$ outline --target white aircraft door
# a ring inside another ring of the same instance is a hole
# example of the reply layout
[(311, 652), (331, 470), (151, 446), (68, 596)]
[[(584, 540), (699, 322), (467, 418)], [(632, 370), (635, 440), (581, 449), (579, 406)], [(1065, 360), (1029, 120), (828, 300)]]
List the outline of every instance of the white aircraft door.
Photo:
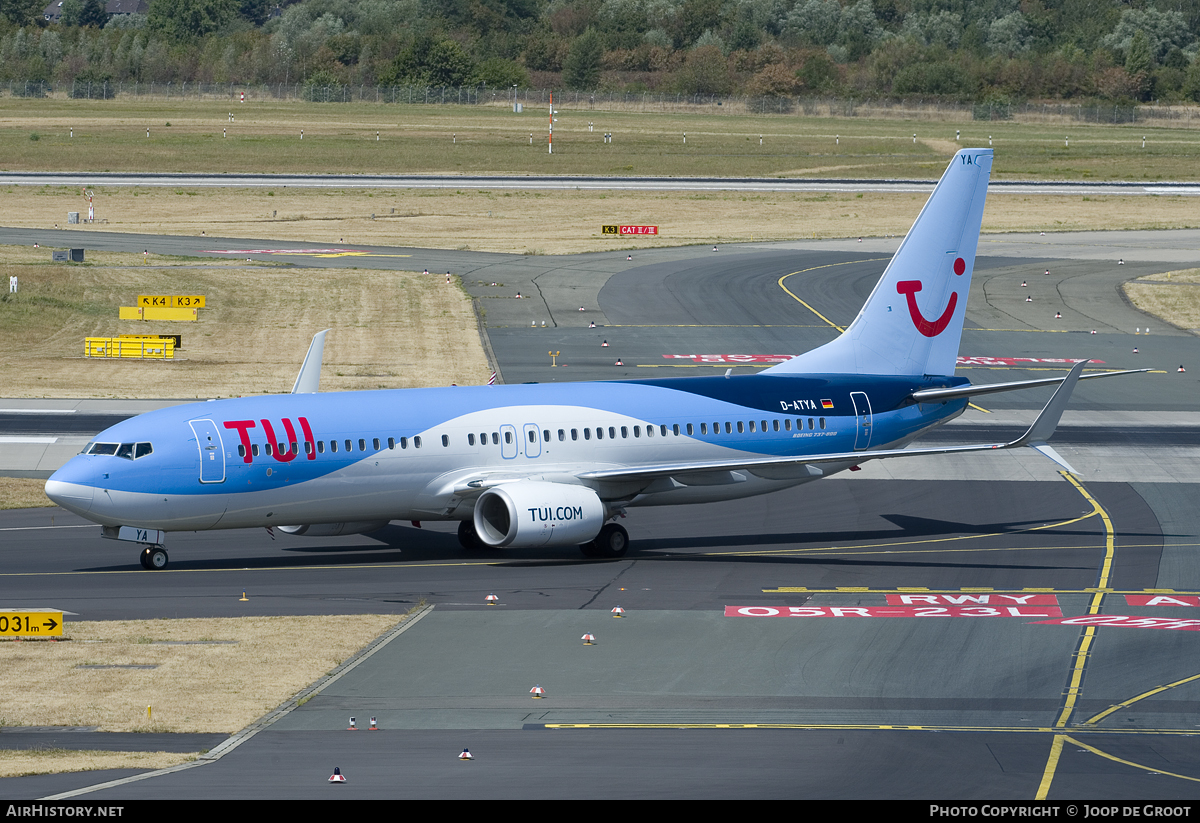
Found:
[(500, 425), (500, 442), (502, 459), (513, 459), (518, 455), (517, 433), (515, 427), (509, 424)]
[(529, 458), (536, 458), (540, 456), (541, 450), (541, 435), (539, 427), (534, 424), (524, 424), (523, 433), (525, 438), (524, 445), (525, 456)]
[(199, 483), (222, 483), (225, 479), (225, 455), (223, 449), (223, 444), (217, 427), (211, 419), (201, 419), (188, 422), (195, 436), (199, 451), (200, 461)]
[(856, 431), (855, 450), (864, 450), (869, 447), (871, 440), (872, 414), (869, 400), (866, 394), (862, 392), (851, 392), (851, 398), (855, 409), (856, 419)]

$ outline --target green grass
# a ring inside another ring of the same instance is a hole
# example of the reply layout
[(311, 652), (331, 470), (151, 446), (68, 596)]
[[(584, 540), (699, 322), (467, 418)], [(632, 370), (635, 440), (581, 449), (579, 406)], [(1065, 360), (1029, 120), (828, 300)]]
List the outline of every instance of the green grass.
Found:
[[(943, 121), (812, 117), (797, 115), (691, 114), (559, 109), (552, 157), (546, 150), (547, 112), (528, 109), (519, 116), (502, 107), (368, 104), (259, 103), (237, 104), (207, 102), (26, 100), (0, 99), (0, 157), (6, 170), (91, 171), (362, 173), (488, 173), (688, 176), (939, 177), (958, 128), (962, 146), (988, 146), (989, 135), (996, 150), (995, 179), (1175, 180), (1200, 178), (1200, 130), (1149, 128), (1138, 125), (976, 123), (955, 113)], [(603, 143), (604, 132), (613, 133), (613, 143)], [(921, 140), (941, 141), (934, 148)]]

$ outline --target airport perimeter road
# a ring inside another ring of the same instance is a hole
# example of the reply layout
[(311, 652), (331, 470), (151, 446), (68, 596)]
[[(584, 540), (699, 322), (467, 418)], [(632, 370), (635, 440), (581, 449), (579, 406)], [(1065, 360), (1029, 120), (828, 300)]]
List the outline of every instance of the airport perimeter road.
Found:
[[(541, 190), (712, 191), (725, 190), (781, 192), (931, 192), (937, 180), (823, 179), (665, 177), (494, 175), (388, 175), (160, 174), (27, 172), (0, 172), (0, 184), (38, 186), (182, 186), (235, 188), (306, 188), (435, 189), (452, 188)], [(1200, 195), (1200, 183), (1168, 181), (1140, 182), (993, 181), (990, 189), (1015, 194), (1046, 194)]]
[[(255, 531), (171, 535), (168, 570), (144, 572), (134, 547), (98, 538), (98, 529), (54, 509), (0, 512), (0, 578), (14, 606), (57, 606), (91, 619), (255, 614), (402, 613), (423, 599), (434, 609), (324, 690), (213, 763), (90, 792), (84, 798), (710, 797), (1187, 799), (1197, 796), (1200, 693), (1200, 585), (1199, 337), (1146, 320), (1124, 303), (1115, 287), (1121, 278), (1176, 267), (1197, 233), (1146, 233), (1145, 248), (1124, 253), (1125, 266), (1094, 254), (1113, 238), (1050, 243), (1029, 235), (988, 246), (975, 275), (962, 351), (973, 383), (1062, 374), (1064, 358), (1094, 357), (1094, 368), (1153, 367), (1154, 372), (1080, 384), (1059, 446), (1080, 474), (1070, 478), (1033, 452), (893, 461), (761, 498), (700, 506), (629, 510), (630, 555), (617, 561), (586, 560), (570, 549), (466, 552), (447, 523), (393, 524), (375, 535), (311, 539)], [(795, 353), (830, 338), (853, 317), (887, 261), (889, 240), (830, 244), (657, 250), (634, 255), (479, 259), (466, 285), (488, 308), (488, 334), (506, 382), (749, 372), (764, 364), (730, 357)], [(940, 436), (938, 443), (1020, 430), (1049, 392), (990, 396)], [(104, 773), (0, 779), (0, 798), (48, 797), (129, 774)], [(485, 285), (495, 270), (532, 299), (517, 299)], [(350, 716), (378, 718), (381, 732), (345, 731)], [(1022, 279), (1048, 311), (1025, 309)], [(96, 733), (80, 731), (54, 744), (81, 747)], [(556, 369), (544, 357), (548, 342), (565, 353)], [(349, 777), (342, 787), (325, 782), (336, 765)]]

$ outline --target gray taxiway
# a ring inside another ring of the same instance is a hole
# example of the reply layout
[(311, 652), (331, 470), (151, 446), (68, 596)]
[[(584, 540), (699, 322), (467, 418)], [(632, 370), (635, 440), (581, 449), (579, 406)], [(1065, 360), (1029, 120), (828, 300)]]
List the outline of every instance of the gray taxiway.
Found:
[[(0, 797), (48, 797), (132, 775), (146, 778), (82, 794), (85, 799), (248, 797), (1036, 797), (1139, 798), (1194, 798), (1200, 759), (1187, 737), (1200, 732), (1200, 672), (1194, 662), (1195, 631), (1110, 626), (1095, 630), (1081, 656), (1085, 628), (1038, 623), (1049, 601), (1062, 613), (1188, 618), (1194, 607), (1130, 605), (1126, 596), (1200, 597), (1200, 515), (1196, 513), (1199, 337), (1142, 316), (1120, 298), (1121, 280), (1174, 267), (1200, 247), (1200, 232), (983, 238), (962, 345), (974, 383), (1054, 374), (1060, 363), (1008, 364), (996, 358), (1095, 358), (1098, 368), (1154, 367), (1150, 374), (1080, 384), (1061, 451), (1081, 472), (1073, 483), (1036, 454), (891, 462), (763, 498), (713, 505), (630, 511), (631, 553), (620, 561), (589, 561), (563, 550), (466, 553), (444, 524), (395, 524), (374, 535), (314, 540), (254, 532), (172, 535), (172, 564), (164, 574), (141, 571), (129, 546), (97, 539), (94, 528), (53, 509), (0, 514), (6, 605), (55, 605), (89, 618), (403, 612), (423, 599), (435, 608), (312, 698), (211, 764), (147, 777), (122, 773), (28, 777), (0, 781)], [(551, 258), (413, 251), (406, 268), (452, 269), (487, 310), (487, 337), (505, 382), (675, 376), (754, 367), (702, 361), (691, 355), (792, 354), (826, 341), (854, 317), (896, 241), (854, 241), (661, 250)], [(997, 396), (957, 422), (963, 439), (1021, 428), (1045, 395)], [(862, 617), (904, 595), (974, 607), (968, 616), (932, 611), (922, 618)], [(823, 617), (725, 616), (729, 605), (759, 613), (791, 607), (822, 608)], [(991, 614), (1001, 596), (1043, 598), (1018, 615)], [(86, 233), (95, 246), (136, 248), (149, 239)], [(378, 717), (382, 732), (346, 732), (348, 716)], [(33, 731), (0, 730), (0, 746), (24, 747)], [(59, 732), (56, 746), (87, 739), (98, 732)], [(175, 254), (198, 239), (158, 239)], [(350, 778), (340, 787), (325, 782), (336, 765)], [(456, 760), (464, 746), (477, 756), (470, 764)], [(553, 370), (543, 351), (564, 352)]]

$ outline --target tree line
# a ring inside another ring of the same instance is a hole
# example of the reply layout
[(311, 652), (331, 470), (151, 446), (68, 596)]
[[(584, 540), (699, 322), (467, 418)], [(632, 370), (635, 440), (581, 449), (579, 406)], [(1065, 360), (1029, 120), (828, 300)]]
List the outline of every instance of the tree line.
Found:
[(451, 0), (151, 0), (146, 14), (107, 15), (101, 0), (63, 0), (58, 22), (46, 22), (44, 0), (0, 0), (0, 79), (40, 84), (117, 81), (262, 84), (479, 86), (766, 96), (938, 97), (961, 102), (1004, 102), (1034, 99), (1097, 99), (1127, 101), (1200, 101), (1200, 0)]

